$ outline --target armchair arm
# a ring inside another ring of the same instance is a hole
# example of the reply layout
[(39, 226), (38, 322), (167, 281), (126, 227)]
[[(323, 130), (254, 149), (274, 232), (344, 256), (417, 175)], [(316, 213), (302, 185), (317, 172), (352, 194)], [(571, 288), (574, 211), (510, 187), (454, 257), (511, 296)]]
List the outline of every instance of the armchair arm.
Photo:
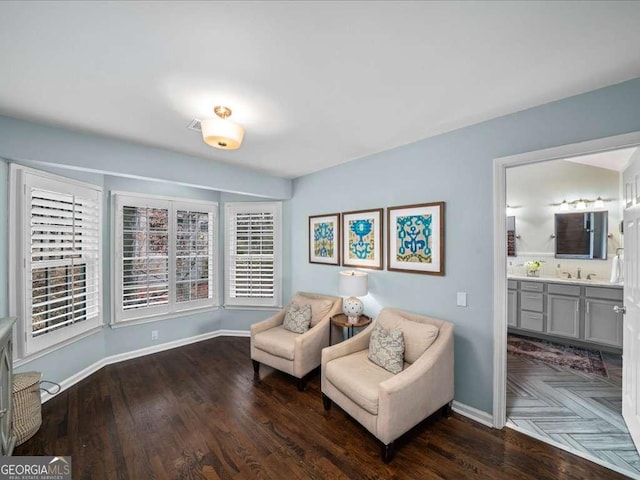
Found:
[(322, 349), (322, 364), (323, 366), (331, 360), (363, 350), (368, 349), (370, 337), (374, 324), (372, 323), (364, 330), (358, 334), (347, 340), (326, 348)]
[(320, 364), (321, 358), (321, 350), (329, 344), (329, 339), (330, 317), (326, 317), (305, 333), (300, 335), (295, 339), (294, 350), (294, 356), (295, 360), (294, 367), (294, 376), (300, 378)]
[(284, 319), (285, 313), (284, 309), (278, 312), (273, 316), (252, 325), (251, 326), (251, 337), (253, 337), (257, 334), (264, 331), (278, 326), (282, 324)]
[(388, 444), (410, 429), (429, 415), (453, 399), (454, 380), (454, 370), (453, 327), (441, 331), (441, 338), (407, 369), (379, 385), (379, 402), (377, 436), (383, 443)]

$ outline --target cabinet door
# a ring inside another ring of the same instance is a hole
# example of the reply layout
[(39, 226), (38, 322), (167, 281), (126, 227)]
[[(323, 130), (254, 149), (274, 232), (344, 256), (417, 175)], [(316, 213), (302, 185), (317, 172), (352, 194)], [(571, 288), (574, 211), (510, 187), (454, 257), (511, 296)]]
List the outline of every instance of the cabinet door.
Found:
[(508, 301), (507, 322), (508, 326), (512, 326), (517, 327), (517, 291), (508, 291)]
[(614, 312), (613, 307), (617, 305), (621, 305), (621, 302), (602, 300), (586, 299), (585, 324), (585, 340), (613, 346), (622, 347), (623, 322), (622, 313), (618, 313)]
[(547, 321), (546, 332), (551, 335), (555, 335), (573, 338), (579, 338), (579, 297), (568, 297), (564, 296), (548, 295), (547, 304)]

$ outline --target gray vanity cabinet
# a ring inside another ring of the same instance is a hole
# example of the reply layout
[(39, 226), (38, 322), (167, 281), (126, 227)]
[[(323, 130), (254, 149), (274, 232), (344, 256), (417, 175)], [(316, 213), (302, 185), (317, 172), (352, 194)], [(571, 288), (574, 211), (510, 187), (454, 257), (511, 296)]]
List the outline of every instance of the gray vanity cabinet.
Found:
[(588, 348), (596, 346), (614, 352), (619, 352), (622, 347), (622, 315), (615, 312), (612, 307), (622, 305), (623, 290), (618, 286), (604, 286), (577, 284), (540, 280), (520, 280), (508, 279), (508, 329), (513, 332), (553, 341), (554, 340)]

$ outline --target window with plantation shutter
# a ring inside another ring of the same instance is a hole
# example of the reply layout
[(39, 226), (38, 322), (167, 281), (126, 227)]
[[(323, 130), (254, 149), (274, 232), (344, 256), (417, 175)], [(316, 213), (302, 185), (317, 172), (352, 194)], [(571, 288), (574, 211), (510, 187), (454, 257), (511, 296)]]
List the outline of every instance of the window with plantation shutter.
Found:
[(102, 192), (101, 188), (20, 167), (14, 167), (13, 177), (22, 213), (22, 232), (23, 282), (19, 291), (22, 298), (22, 329), (25, 341), (23, 353), (27, 356), (68, 340), (102, 325), (101, 291), (101, 230)]
[(198, 202), (140, 195), (116, 193), (114, 197), (115, 251), (116, 264), (114, 271), (115, 288), (114, 303), (114, 322), (120, 322), (166, 316), (179, 312), (217, 305), (216, 258), (216, 220), (217, 204), (209, 202)]
[(281, 307), (281, 213), (282, 207), (280, 202), (264, 203), (226, 203), (225, 208), (225, 243), (227, 249), (225, 259), (225, 306), (234, 307)]

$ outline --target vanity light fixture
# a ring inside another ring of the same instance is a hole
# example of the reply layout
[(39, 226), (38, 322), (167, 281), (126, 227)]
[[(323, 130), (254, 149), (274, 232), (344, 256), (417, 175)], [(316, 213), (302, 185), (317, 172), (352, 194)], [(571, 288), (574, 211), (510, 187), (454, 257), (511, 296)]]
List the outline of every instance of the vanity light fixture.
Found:
[(569, 209), (569, 205), (567, 201), (566, 202), (566, 198), (565, 201), (564, 199), (560, 205), (560, 210), (563, 211), (568, 211)]
[(601, 209), (599, 208), (604, 208), (604, 201), (599, 195), (594, 203), (594, 208)]
[(216, 106), (213, 111), (218, 116), (202, 120), (201, 125), (202, 133), (204, 142), (213, 147), (221, 149), (230, 150), (239, 148), (242, 142), (245, 131), (242, 126), (228, 119), (232, 113), (230, 108), (223, 106)]
[(587, 209), (586, 208), (586, 201), (581, 198), (577, 201), (576, 205), (576, 209), (581, 210)]

